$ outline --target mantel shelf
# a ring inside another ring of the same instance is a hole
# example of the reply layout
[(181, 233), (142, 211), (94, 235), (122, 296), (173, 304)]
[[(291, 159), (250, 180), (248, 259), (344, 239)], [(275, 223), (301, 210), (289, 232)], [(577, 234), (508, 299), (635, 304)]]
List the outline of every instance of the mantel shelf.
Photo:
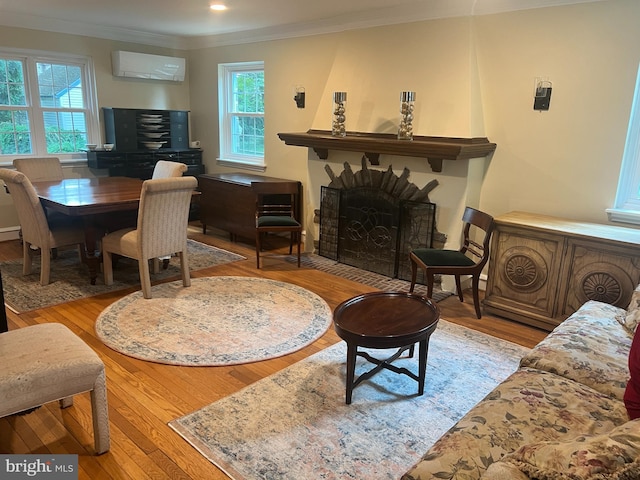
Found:
[(332, 136), (330, 131), (324, 130), (308, 130), (307, 132), (293, 133), (278, 133), (279, 138), (287, 145), (300, 146), (312, 148), (320, 159), (327, 160), (330, 150), (351, 151), (362, 152), (372, 165), (379, 165), (379, 154), (385, 154), (426, 158), (433, 172), (442, 172), (442, 160), (459, 160), (484, 157), (496, 150), (496, 144), (483, 137), (463, 138), (420, 136), (414, 136), (413, 141), (399, 140), (395, 134), (348, 132), (345, 137)]

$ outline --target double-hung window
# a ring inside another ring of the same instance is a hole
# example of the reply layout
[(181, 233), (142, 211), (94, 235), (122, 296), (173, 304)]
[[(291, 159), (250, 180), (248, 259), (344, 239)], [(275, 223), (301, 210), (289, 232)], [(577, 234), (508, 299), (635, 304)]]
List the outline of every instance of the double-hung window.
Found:
[(609, 220), (636, 224), (640, 224), (640, 68), (637, 77), (626, 141), (616, 197), (614, 207), (607, 210)]
[(264, 62), (245, 62), (239, 63), (220, 64), (218, 73), (219, 89), (219, 132), (220, 154), (219, 163), (258, 170), (265, 170), (264, 153)]
[(89, 143), (98, 138), (98, 118), (95, 95), (93, 66), (90, 58), (48, 53), (10, 50), (0, 52), (0, 163), (4, 157), (57, 155), (63, 160), (73, 158), (73, 154), (80, 152)]

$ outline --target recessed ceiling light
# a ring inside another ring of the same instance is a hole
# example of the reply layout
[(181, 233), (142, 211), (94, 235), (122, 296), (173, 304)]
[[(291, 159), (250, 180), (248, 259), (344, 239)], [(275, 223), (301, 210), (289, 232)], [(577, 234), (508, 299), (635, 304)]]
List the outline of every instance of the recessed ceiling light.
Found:
[(210, 9), (216, 11), (223, 11), (227, 9), (227, 8), (225, 5), (221, 4), (212, 4), (211, 6), (210, 4)]

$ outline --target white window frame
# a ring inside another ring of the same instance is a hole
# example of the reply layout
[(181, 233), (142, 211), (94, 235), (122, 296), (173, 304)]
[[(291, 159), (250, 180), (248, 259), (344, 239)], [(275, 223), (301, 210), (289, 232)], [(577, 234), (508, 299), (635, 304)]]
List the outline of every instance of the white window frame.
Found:
[[(265, 156), (245, 155), (233, 153), (232, 148), (232, 113), (229, 108), (232, 104), (232, 75), (239, 72), (264, 71), (264, 61), (253, 61), (251, 62), (222, 63), (218, 65), (218, 95), (219, 117), (219, 147), (220, 153), (217, 162), (220, 165), (258, 171), (266, 171)], [(264, 113), (254, 115), (264, 118)]]
[(640, 225), (640, 109), (640, 69), (639, 67), (635, 88), (627, 135), (614, 207), (606, 210), (609, 220)]
[(22, 61), (24, 70), (26, 101), (27, 105), (21, 109), (27, 110), (31, 127), (32, 152), (28, 154), (8, 154), (0, 155), (0, 165), (4, 166), (11, 165), (14, 158), (54, 156), (59, 158), (62, 163), (71, 163), (86, 162), (86, 156), (85, 152), (61, 153), (47, 153), (47, 150), (43, 112), (52, 111), (51, 107), (41, 107), (38, 97), (39, 89), (36, 63), (45, 63), (75, 65), (81, 67), (82, 77), (82, 83), (85, 105), (84, 111), (86, 119), (87, 137), (87, 143), (99, 143), (100, 138), (99, 115), (94, 65), (91, 57), (63, 53), (20, 49), (0, 48), (0, 58)]

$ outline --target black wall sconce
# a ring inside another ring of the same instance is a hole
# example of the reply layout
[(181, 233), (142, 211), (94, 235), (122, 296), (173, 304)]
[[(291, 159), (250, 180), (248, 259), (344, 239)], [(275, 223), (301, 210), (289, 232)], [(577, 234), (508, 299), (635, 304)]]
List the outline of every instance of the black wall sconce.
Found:
[(297, 86), (295, 89), (295, 93), (294, 100), (296, 103), (297, 108), (301, 109), (306, 107), (305, 106), (305, 91), (304, 87)]
[(534, 110), (541, 111), (548, 111), (549, 109), (552, 90), (552, 83), (547, 79), (540, 78), (536, 78), (535, 86), (534, 103)]

